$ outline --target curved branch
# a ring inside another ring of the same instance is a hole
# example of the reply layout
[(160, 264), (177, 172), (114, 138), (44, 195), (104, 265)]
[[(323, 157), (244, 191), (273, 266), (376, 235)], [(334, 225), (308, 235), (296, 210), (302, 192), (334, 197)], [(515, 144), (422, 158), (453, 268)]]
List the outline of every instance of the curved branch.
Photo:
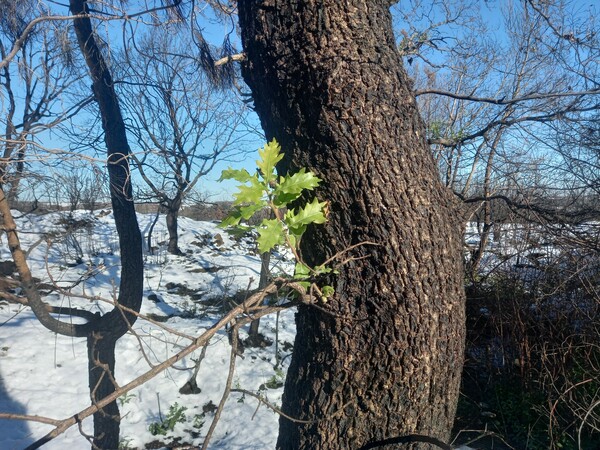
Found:
[[(118, 303), (139, 312), (142, 303), (143, 283), (142, 241), (132, 199), (131, 173), (128, 160), (131, 154), (123, 118), (110, 71), (99, 47), (92, 27), (87, 4), (84, 0), (70, 0), (70, 10), (77, 16), (73, 21), (78, 43), (87, 64), (92, 82), (92, 87), (102, 120), (102, 125), (107, 152), (107, 166), (109, 174), (111, 199), (121, 254), (121, 278), (119, 286)], [(128, 314), (124, 318), (120, 310), (113, 308), (113, 310), (105, 314), (97, 321), (95, 331), (108, 331), (114, 336), (121, 336), (127, 332), (136, 319), (135, 315)]]
[(260, 402), (279, 415), (295, 423), (306, 424), (312, 424), (317, 420), (304, 420), (295, 418), (290, 416), (286, 414), (278, 408), (271, 403), (266, 400), (261, 396), (251, 391), (244, 389), (238, 388), (234, 388), (230, 390), (230, 392), (243, 393), (241, 394), (252, 396), (250, 397), (256, 398)]
[(42, 16), (34, 19), (30, 21), (14, 44), (11, 50), (7, 54), (0, 62), (0, 69), (6, 67), (12, 60), (23, 46), (29, 36), (36, 26), (38, 24), (45, 21), (60, 21), (73, 20), (76, 16)]
[(548, 219), (558, 219), (562, 220), (569, 219), (577, 221), (581, 221), (588, 220), (592, 217), (597, 216), (600, 211), (587, 209), (583, 211), (567, 212), (560, 212), (556, 209), (545, 208), (532, 204), (518, 202), (502, 194), (497, 194), (489, 196), (480, 196), (467, 198), (462, 194), (455, 192), (455, 194), (462, 202), (466, 204), (484, 202), (488, 202), (494, 200), (500, 200), (504, 201), (506, 205), (517, 210), (531, 211), (541, 215)]
[[(34, 281), (23, 251), (21, 247), (16, 229), (16, 225), (3, 189), (0, 188), (0, 214), (3, 218), (5, 231), (7, 238), (10, 251), (21, 279), (21, 286), (27, 298), (27, 302), (33, 311), (40, 323), (50, 330), (59, 334), (75, 337), (82, 337), (86, 336), (95, 320), (98, 317), (94, 315), (94, 320), (86, 324), (72, 324), (60, 321), (51, 316), (52, 307), (43, 302)], [(77, 310), (77, 316), (88, 318), (91, 313)]]
[(483, 137), (492, 129), (500, 126), (507, 127), (526, 122), (536, 122), (543, 123), (552, 122), (564, 118), (567, 113), (580, 112), (585, 112), (594, 111), (600, 109), (600, 104), (595, 104), (589, 107), (581, 108), (567, 107), (559, 111), (551, 112), (546, 114), (534, 115), (528, 115), (516, 118), (508, 118), (492, 121), (481, 129), (477, 131), (459, 138), (450, 138), (428, 139), (428, 144), (437, 144), (446, 147), (453, 147), (459, 144), (478, 138)]

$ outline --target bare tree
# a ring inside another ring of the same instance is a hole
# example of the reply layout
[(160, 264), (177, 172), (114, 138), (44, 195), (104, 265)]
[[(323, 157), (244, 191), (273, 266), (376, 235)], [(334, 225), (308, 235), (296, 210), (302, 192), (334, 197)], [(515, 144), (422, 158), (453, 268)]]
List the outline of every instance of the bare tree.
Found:
[[(132, 44), (123, 55), (118, 74), (117, 88), (129, 117), (128, 130), (135, 139), (138, 149), (133, 156), (136, 168), (150, 191), (150, 197), (157, 199), (160, 206), (166, 213), (166, 220), (169, 237), (168, 252), (179, 254), (177, 220), (182, 204), (201, 178), (210, 172), (217, 162), (234, 157), (242, 152), (248, 133), (244, 128), (247, 112), (245, 106), (231, 90), (222, 90), (214, 86), (191, 53), (194, 47), (187, 34), (178, 29), (165, 27), (148, 33), (138, 40), (135, 34), (131, 39)], [(173, 39), (173, 32), (177, 32), (178, 40)]]
[[(466, 200), (479, 226), (479, 242), (472, 250), (468, 263), (468, 272), (474, 277), (492, 235), (502, 220), (492, 203), (501, 198), (520, 206), (531, 206), (544, 201), (538, 194), (554, 185), (558, 187), (562, 181), (555, 180), (542, 189), (532, 189), (532, 180), (551, 180), (550, 176), (543, 174), (553, 156), (539, 139), (552, 124), (581, 117), (598, 108), (599, 87), (594, 81), (598, 68), (593, 47), (595, 18), (584, 11), (576, 11), (566, 2), (517, 2), (489, 7), (479, 2), (474, 3), (442, 0), (429, 5), (419, 2), (413, 4), (414, 8), (400, 6), (404, 19), (399, 25), (402, 37), (401, 46), (411, 67), (420, 106), (428, 126), (428, 139), (446, 183), (462, 199)], [(557, 33), (557, 26), (549, 22), (546, 14), (551, 10), (551, 16), (565, 27), (578, 30), (577, 40), (566, 31)], [(485, 14), (493, 14), (497, 23), (492, 30), (484, 20)]]
[[(91, 399), (93, 404), (113, 393), (117, 387), (114, 379), (115, 357), (114, 351), (117, 340), (127, 332), (135, 321), (141, 305), (143, 281), (142, 243), (132, 199), (131, 178), (128, 161), (130, 152), (123, 120), (109, 69), (96, 42), (86, 2), (82, 0), (72, 0), (68, 6), (75, 17), (73, 22), (77, 40), (91, 76), (93, 95), (100, 111), (108, 157), (107, 166), (109, 174), (111, 199), (121, 252), (121, 278), (115, 307), (108, 313), (101, 315), (74, 308), (53, 308), (44, 303), (27, 264), (26, 256), (21, 247), (5, 190), (0, 190), (0, 210), (12, 255), (20, 276), (21, 285), (29, 305), (40, 322), (50, 330), (60, 334), (87, 338), (89, 382)], [(95, 434), (93, 444), (97, 448), (118, 448), (119, 434), (119, 413), (116, 401), (112, 401), (94, 413)], [(40, 118), (49, 112), (48, 104), (54, 97), (41, 96), (40, 107), (32, 110), (34, 104), (27, 104), (25, 117), (38, 113)], [(55, 313), (70, 316), (77, 316), (86, 320), (86, 324), (75, 324), (71, 321), (62, 321), (54, 317)], [(35, 79), (25, 76), (26, 86), (31, 86), (30, 93), (38, 85)], [(27, 51), (28, 46), (21, 43), (21, 48)], [(45, 58), (46, 64), (50, 64), (51, 59)], [(5, 70), (5, 81), (8, 74)]]
[(21, 41), (15, 54), (16, 59), (0, 68), (0, 88), (4, 106), (0, 120), (4, 130), (0, 143), (2, 149), (3, 163), (0, 173), (0, 181), (5, 188), (10, 201), (14, 202), (19, 192), (19, 187), (27, 165), (27, 152), (31, 153), (31, 162), (47, 159), (47, 155), (39, 144), (45, 140), (47, 133), (72, 117), (91, 101), (91, 96), (76, 99), (70, 96), (70, 90), (78, 84), (82, 77), (80, 68), (73, 60), (69, 32), (65, 22), (55, 22), (49, 21), (40, 23), (35, 31), (21, 37), (27, 25), (36, 12), (35, 5), (22, 2), (17, 7), (17, 2), (0, 13), (0, 56), (4, 59), (8, 58), (13, 41)]

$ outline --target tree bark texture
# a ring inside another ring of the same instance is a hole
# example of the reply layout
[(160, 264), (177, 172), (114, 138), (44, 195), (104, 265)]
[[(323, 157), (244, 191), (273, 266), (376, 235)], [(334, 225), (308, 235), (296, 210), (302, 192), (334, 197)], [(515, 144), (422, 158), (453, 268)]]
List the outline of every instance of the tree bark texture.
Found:
[[(352, 449), (383, 438), (416, 433), (448, 440), (455, 413), (464, 351), (464, 303), (462, 246), (462, 229), (451, 193), (443, 187), (425, 139), (425, 130), (393, 37), (389, 7), (392, 2), (381, 0), (238, 0), (243, 43), (247, 57), (242, 73), (253, 93), (255, 106), (268, 139), (277, 138), (286, 154), (278, 170), (289, 173), (306, 166), (324, 180), (316, 195), (329, 202), (329, 222), (309, 229), (302, 240), (302, 257), (313, 266), (353, 245), (369, 242), (340, 257), (346, 261), (333, 281), (337, 294), (321, 309), (302, 305), (295, 316), (298, 330), (283, 399), (283, 411), (292, 417), (314, 421), (307, 425), (280, 418), (278, 449)], [(410, 444), (415, 448), (429, 448), (428, 444)]]

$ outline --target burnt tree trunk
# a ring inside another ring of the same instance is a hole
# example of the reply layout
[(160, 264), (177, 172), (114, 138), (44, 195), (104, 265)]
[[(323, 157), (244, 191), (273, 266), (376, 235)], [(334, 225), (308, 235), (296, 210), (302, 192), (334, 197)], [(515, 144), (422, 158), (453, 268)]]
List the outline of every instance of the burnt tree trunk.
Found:
[(289, 173), (305, 166), (325, 180), (317, 195), (329, 202), (329, 220), (326, 225), (309, 229), (302, 241), (302, 253), (308, 264), (317, 264), (352, 245), (371, 241), (341, 258), (356, 257), (342, 266), (333, 282), (337, 294), (324, 306), (332, 315), (306, 305), (299, 308), (296, 318), (298, 331), (284, 392), (283, 409), (290, 416), (314, 422), (304, 425), (281, 417), (277, 448), (353, 449), (375, 440), (414, 433), (448, 439), (454, 418), (463, 359), (464, 339), (464, 301), (462, 255), (462, 229), (451, 193), (442, 186), (425, 138), (425, 130), (393, 36), (389, 6), (394, 2), (381, 0), (238, 0), (243, 43), (247, 57), (242, 74), (252, 90), (255, 106), (268, 139), (277, 138), (287, 154), (278, 170)]
[[(119, 336), (113, 336), (107, 333), (93, 333), (87, 338), (88, 350), (88, 363), (90, 394), (92, 404), (113, 393), (115, 389), (114, 371), (115, 367), (115, 346)], [(93, 416), (94, 430), (94, 445), (100, 449), (111, 449), (118, 448), (120, 432), (120, 414), (117, 402), (112, 402)]]
[[(143, 273), (142, 242), (132, 197), (131, 176), (128, 159), (130, 152), (124, 122), (110, 72), (100, 50), (97, 45), (89, 16), (81, 16), (73, 21), (78, 43), (90, 73), (94, 95), (99, 108), (107, 151), (107, 168), (109, 175), (111, 201), (121, 254), (121, 277), (116, 307), (95, 321), (91, 322), (87, 328), (89, 379), (89, 385), (92, 404), (114, 392), (117, 387), (114, 380), (115, 358), (114, 351), (117, 340), (127, 332), (136, 319), (136, 315), (119, 309), (118, 304), (138, 312), (141, 307), (143, 288)], [(115, 449), (119, 447), (119, 430), (120, 416), (116, 400), (94, 414), (94, 448), (107, 449)], [(83, 0), (70, 0), (70, 8), (73, 15), (88, 14), (87, 3)]]
[(166, 212), (166, 225), (169, 236), (168, 247), (167, 249), (169, 253), (176, 255), (180, 255), (181, 251), (178, 246), (178, 217), (182, 202), (180, 197), (178, 194), (175, 198), (164, 205)]

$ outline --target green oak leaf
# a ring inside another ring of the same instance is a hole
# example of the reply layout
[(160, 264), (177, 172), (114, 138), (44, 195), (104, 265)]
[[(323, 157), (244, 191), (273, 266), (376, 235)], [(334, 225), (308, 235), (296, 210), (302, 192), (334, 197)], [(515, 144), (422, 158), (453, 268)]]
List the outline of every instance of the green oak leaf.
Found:
[(221, 176), (218, 181), (220, 182), (225, 180), (232, 179), (237, 181), (241, 183), (245, 183), (249, 181), (253, 176), (245, 169), (240, 170), (236, 169), (229, 168), (221, 171)]
[(307, 225), (312, 224), (321, 224), (326, 222), (325, 209), (328, 203), (324, 202), (319, 202), (317, 198), (314, 198), (312, 202), (307, 204), (299, 209), (297, 213), (293, 210), (288, 211), (285, 216), (285, 222), (291, 232), (297, 235), (301, 235)]
[(306, 265), (300, 262), (299, 262), (295, 264), (294, 278), (297, 279), (306, 279), (310, 277), (311, 273), (311, 269)]
[(306, 168), (302, 168), (296, 173), (290, 176), (280, 177), (279, 183), (275, 189), (274, 194), (274, 203), (278, 206), (283, 206), (297, 199), (304, 190), (311, 190), (318, 186), (322, 180), (311, 172), (306, 172)]
[(260, 253), (265, 253), (270, 251), (273, 247), (284, 243), (284, 235), (283, 224), (277, 219), (264, 219), (258, 229), (259, 237), (258, 235), (257, 241)]
[(227, 231), (227, 233), (235, 238), (241, 238), (254, 229), (253, 227), (241, 225), (238, 225), (234, 227), (228, 227), (226, 231)]
[(248, 204), (247, 206), (243, 206), (239, 208), (240, 214), (242, 219), (247, 220), (251, 218), (255, 213), (261, 210), (267, 206), (267, 202), (261, 200), (260, 202)]
[(256, 161), (257, 166), (260, 170), (266, 184), (268, 184), (275, 179), (275, 166), (284, 156), (281, 152), (281, 147), (274, 138), (272, 141), (266, 144), (263, 148), (259, 149), (259, 155), (260, 159)]
[(321, 290), (322, 296), (326, 299), (333, 296), (335, 292), (335, 290), (332, 286), (328, 285), (326, 285), (321, 288)]
[(319, 275), (328, 274), (333, 272), (333, 269), (330, 267), (322, 265), (321, 265), (314, 267), (315, 272)]
[(236, 208), (228, 214), (228, 216), (223, 219), (218, 226), (221, 228), (224, 228), (237, 226), (242, 218), (242, 214), (241, 213), (240, 208)]
[(258, 203), (262, 200), (264, 193), (265, 186), (258, 180), (257, 176), (251, 176), (248, 181), (251, 185), (242, 185), (238, 186), (239, 191), (234, 195), (234, 205), (237, 205), (247, 203), (253, 204)]

